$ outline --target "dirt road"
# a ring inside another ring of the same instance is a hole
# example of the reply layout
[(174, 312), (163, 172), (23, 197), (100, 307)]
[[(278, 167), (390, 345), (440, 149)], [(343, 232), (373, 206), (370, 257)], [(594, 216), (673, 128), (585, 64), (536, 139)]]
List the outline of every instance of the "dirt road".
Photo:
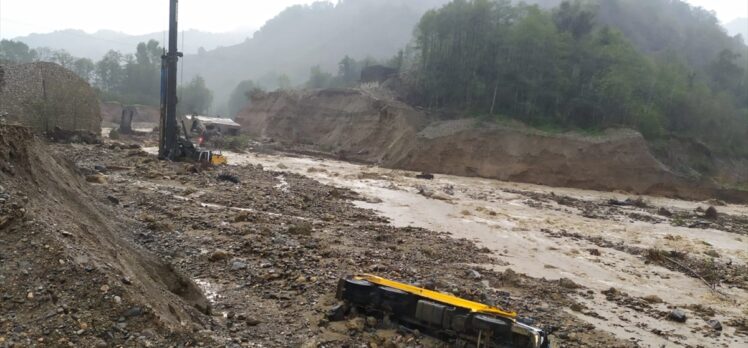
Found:
[[(546, 187), (451, 176), (439, 176), (434, 180), (418, 180), (415, 173), (307, 157), (255, 154), (229, 154), (234, 164), (261, 164), (267, 169), (302, 174), (329, 185), (351, 189), (364, 197), (356, 206), (375, 210), (397, 227), (413, 226), (450, 234), (453, 238), (466, 238), (491, 251), (493, 262), (478, 266), (501, 271), (509, 269), (532, 277), (553, 280), (568, 279), (590, 291), (579, 291), (574, 298), (582, 307), (564, 308), (568, 313), (624, 340), (630, 340), (644, 347), (677, 346), (748, 347), (744, 318), (748, 315), (748, 297), (745, 268), (748, 257), (748, 206), (717, 206), (721, 215), (716, 221), (708, 220), (703, 212), (710, 204), (649, 197), (627, 203), (628, 195)], [(683, 263), (705, 262), (718, 270), (721, 285), (713, 289), (702, 280), (705, 276)], [(653, 249), (671, 255), (689, 254), (682, 263), (668, 256), (664, 262), (650, 259)], [(667, 320), (667, 316), (675, 308), (683, 310), (689, 318), (685, 324)], [(725, 326), (721, 334), (709, 326), (708, 320), (717, 320)]]

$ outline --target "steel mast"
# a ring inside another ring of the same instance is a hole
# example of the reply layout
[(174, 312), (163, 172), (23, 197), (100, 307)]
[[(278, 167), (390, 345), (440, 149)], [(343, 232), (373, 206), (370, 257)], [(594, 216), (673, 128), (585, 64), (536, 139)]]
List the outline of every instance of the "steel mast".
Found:
[(161, 99), (161, 116), (159, 150), (159, 158), (169, 160), (173, 160), (179, 157), (178, 138), (178, 127), (176, 115), (177, 99), (177, 69), (179, 57), (182, 57), (182, 53), (178, 51), (178, 0), (169, 0), (170, 4), (168, 52), (162, 56)]

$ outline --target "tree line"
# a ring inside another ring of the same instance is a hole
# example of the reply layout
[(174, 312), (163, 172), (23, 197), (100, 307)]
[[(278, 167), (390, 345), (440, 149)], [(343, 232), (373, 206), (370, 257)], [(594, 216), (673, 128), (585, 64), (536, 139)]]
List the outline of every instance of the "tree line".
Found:
[(702, 68), (695, 68), (676, 54), (659, 53), (655, 56), (644, 53), (633, 45), (621, 31), (598, 23), (595, 3), (568, 0), (550, 12), (535, 6), (513, 5), (506, 1), (478, 0), (455, 0), (439, 9), (427, 12), (416, 27), (414, 53), (408, 75), (412, 99), (425, 106), (462, 110), (484, 117), (496, 119), (511, 118), (536, 126), (592, 130), (613, 127), (630, 127), (640, 130), (647, 138), (656, 139), (672, 133), (691, 137), (709, 144), (718, 151), (748, 156), (748, 75), (741, 65), (743, 52), (723, 49)]
[[(138, 43), (134, 54), (124, 54), (115, 50), (110, 50), (97, 62), (87, 58), (77, 58), (62, 50), (53, 50), (46, 48), (31, 49), (23, 42), (4, 40), (0, 42), (0, 63), (20, 64), (41, 61), (56, 63), (74, 72), (94, 87), (103, 101), (116, 101), (126, 104), (160, 105), (161, 60), (164, 50), (156, 40)], [(186, 84), (180, 87), (178, 93), (180, 97), (179, 110), (181, 114), (199, 113), (203, 114), (209, 111), (213, 97), (212, 93), (206, 86), (204, 79), (198, 75)]]

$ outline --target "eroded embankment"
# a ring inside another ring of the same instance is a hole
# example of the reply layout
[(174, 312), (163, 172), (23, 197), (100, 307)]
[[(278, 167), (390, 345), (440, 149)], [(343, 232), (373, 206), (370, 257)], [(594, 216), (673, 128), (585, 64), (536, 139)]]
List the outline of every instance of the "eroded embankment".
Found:
[[(192, 330), (201, 328), (201, 316), (196, 308), (208, 312), (208, 303), (196, 285), (151, 254), (134, 244), (130, 238), (141, 227), (115, 212), (114, 201), (105, 205), (106, 198), (90, 194), (91, 187), (68, 159), (58, 158), (25, 127), (0, 125), (0, 297), (0, 344), (24, 346), (41, 345), (70, 346), (114, 346), (137, 338), (158, 345), (170, 342), (195, 342)], [(98, 181), (103, 182), (105, 177), (93, 176)]]
[(466, 176), (473, 176), (554, 186), (612, 191), (621, 190), (638, 194), (649, 194), (700, 200), (714, 197), (735, 202), (748, 202), (748, 192), (723, 190), (708, 182), (696, 182), (674, 173), (652, 155), (643, 137), (636, 132), (624, 130), (611, 131), (601, 136), (559, 135), (482, 123), (472, 119), (435, 121), (425, 112), (371, 91), (349, 89), (294, 92), (275, 92), (255, 97), (251, 106), (242, 112), (237, 119), (248, 134), (298, 146), (311, 146), (315, 149), (335, 154), (341, 158), (378, 164), (385, 167)]

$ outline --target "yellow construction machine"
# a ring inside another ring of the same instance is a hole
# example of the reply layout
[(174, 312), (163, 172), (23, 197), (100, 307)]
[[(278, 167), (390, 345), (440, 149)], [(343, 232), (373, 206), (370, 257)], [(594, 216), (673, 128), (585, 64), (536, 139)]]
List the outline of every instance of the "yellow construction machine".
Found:
[(357, 275), (341, 279), (338, 284), (337, 298), (365, 313), (389, 317), (404, 326), (413, 328), (442, 340), (456, 347), (519, 348), (550, 348), (550, 343), (546, 333), (542, 330), (518, 321), (517, 313), (460, 298), (446, 294), (371, 275)]

